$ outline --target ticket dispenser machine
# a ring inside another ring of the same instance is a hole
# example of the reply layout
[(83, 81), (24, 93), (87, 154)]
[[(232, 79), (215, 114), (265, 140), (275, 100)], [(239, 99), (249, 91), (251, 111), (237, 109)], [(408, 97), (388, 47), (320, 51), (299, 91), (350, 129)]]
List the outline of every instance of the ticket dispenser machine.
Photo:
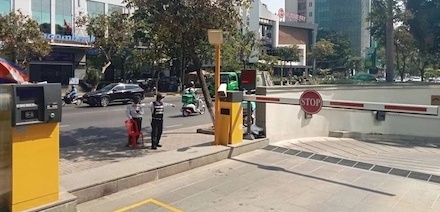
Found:
[(61, 122), (61, 84), (50, 83), (48, 84), (6, 84), (0, 85), (0, 186), (1, 208), (7, 208), (11, 211), (21, 211), (59, 200), (59, 122)]
[(224, 96), (220, 96), (220, 118), (219, 122), (220, 126), (220, 133), (219, 140), (221, 145), (235, 144), (239, 143), (243, 141), (243, 111), (242, 106), (243, 96), (243, 92), (239, 91), (226, 91)]

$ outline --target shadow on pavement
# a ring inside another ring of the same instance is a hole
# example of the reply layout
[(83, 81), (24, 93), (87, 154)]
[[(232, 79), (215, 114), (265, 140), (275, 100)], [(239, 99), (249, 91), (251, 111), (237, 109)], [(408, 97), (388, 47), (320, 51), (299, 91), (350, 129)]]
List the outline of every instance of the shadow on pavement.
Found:
[[(82, 128), (62, 133), (60, 137), (60, 157), (63, 159), (74, 161), (78, 158), (87, 160), (102, 161), (107, 160), (114, 161), (121, 157), (125, 158), (130, 157), (137, 157), (145, 154), (150, 145), (150, 134), (144, 131), (144, 147), (133, 149), (130, 147), (124, 147), (127, 143), (127, 132), (125, 128), (117, 127), (119, 128), (108, 128), (91, 127), (87, 128)], [(127, 151), (129, 150), (141, 150), (139, 151)], [(89, 136), (83, 136), (85, 135), (91, 135)]]
[(291, 171), (281, 167), (260, 164), (248, 161), (246, 161), (234, 158), (229, 158), (232, 160), (248, 164), (257, 166), (258, 168), (273, 171), (280, 171), (300, 176), (309, 178), (339, 185), (348, 187), (362, 190), (378, 194), (389, 196), (395, 196), (395, 194), (390, 193), (364, 187), (354, 185), (336, 181), (320, 177), (302, 173)]

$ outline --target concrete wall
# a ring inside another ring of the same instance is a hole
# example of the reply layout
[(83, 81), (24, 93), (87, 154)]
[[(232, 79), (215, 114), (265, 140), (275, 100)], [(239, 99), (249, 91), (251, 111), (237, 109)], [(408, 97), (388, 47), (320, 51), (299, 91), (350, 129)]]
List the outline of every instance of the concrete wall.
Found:
[[(349, 110), (345, 109), (324, 108), (317, 114), (313, 115), (313, 119), (306, 119), (304, 113), (299, 106), (257, 103), (257, 125), (264, 128), (267, 136), (273, 141), (283, 140), (302, 137), (329, 136), (329, 131), (348, 131), (364, 133), (375, 133), (401, 135), (432, 137), (439, 137), (440, 125), (440, 118), (437, 116), (432, 116), (392, 113), (387, 113), (385, 121), (376, 121), (372, 111)], [(381, 86), (350, 86), (298, 86), (282, 87), (278, 86), (270, 87), (257, 87), (257, 94), (276, 97), (299, 98), (303, 91), (308, 89), (317, 90), (321, 95), (324, 100), (339, 100), (396, 103), (427, 105), (431, 105), (431, 95), (440, 95), (440, 85), (422, 86), (413, 85)]]

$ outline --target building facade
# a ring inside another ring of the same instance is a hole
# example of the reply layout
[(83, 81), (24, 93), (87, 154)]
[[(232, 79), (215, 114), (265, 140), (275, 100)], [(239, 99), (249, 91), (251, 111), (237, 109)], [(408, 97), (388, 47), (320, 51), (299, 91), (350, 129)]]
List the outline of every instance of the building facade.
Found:
[[(258, 55), (260, 53), (266, 53), (270, 51), (278, 46), (279, 26), (279, 17), (268, 10), (267, 5), (262, 4), (260, 0), (254, 0), (251, 5), (250, 9), (248, 11), (244, 10), (243, 21), (248, 26), (249, 30), (255, 33), (257, 39), (261, 42), (262, 46), (259, 52), (255, 51), (254, 55)], [(250, 59), (249, 63), (254, 63), (258, 62), (258, 56), (255, 56)]]
[(94, 37), (88, 36), (84, 27), (76, 27), (75, 22), (76, 18), (87, 15), (92, 16), (102, 14), (109, 14), (114, 11), (123, 12), (127, 12), (121, 0), (38, 0), (0, 0), (0, 14), (6, 14), (12, 11), (16, 11), (20, 10), (23, 14), (28, 15), (38, 22), (44, 38), (48, 40), (52, 47), (52, 52), (47, 57), (41, 58), (33, 58), (29, 63), (28, 73), (31, 81), (43, 81), (61, 83), (66, 86), (71, 78), (83, 78), (86, 68), (86, 56), (92, 45)]
[(287, 22), (300, 22), (315, 23), (315, 0), (285, 0), (285, 8), (284, 21)]
[(364, 56), (371, 43), (371, 37), (368, 28), (371, 24), (366, 20), (371, 10), (371, 0), (316, 0), (315, 3), (315, 21), (318, 25), (320, 29), (341, 32), (347, 36), (350, 41), (352, 48), (357, 56)]

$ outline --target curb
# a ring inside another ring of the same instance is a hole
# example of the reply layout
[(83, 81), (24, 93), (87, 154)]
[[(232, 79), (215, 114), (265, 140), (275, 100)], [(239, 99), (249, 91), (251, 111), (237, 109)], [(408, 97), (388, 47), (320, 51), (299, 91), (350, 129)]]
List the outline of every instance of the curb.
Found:
[(269, 144), (269, 139), (265, 138), (251, 141), (244, 141), (240, 144), (225, 146), (210, 146), (188, 147), (173, 151), (169, 151), (148, 156), (110, 164), (93, 169), (67, 175), (61, 177), (61, 184), (69, 192), (77, 197), (78, 204), (93, 200), (101, 197), (143, 184), (154, 181), (199, 167), (213, 163), (262, 148)]

